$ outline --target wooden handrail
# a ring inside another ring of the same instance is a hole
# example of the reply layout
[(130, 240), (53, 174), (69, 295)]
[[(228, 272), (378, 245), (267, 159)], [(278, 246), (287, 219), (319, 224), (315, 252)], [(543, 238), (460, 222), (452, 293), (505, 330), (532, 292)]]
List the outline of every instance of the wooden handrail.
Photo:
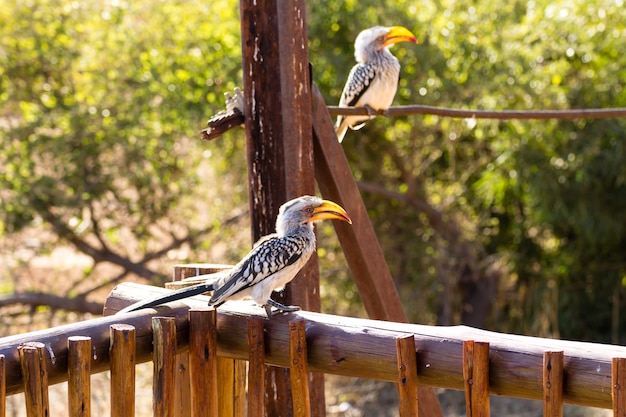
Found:
[[(242, 302), (229, 302), (218, 308), (218, 355), (248, 360), (248, 317), (263, 318), (266, 338), (265, 362), (273, 366), (289, 367), (289, 322), (297, 318), (305, 320), (309, 371), (376, 379), (396, 382), (398, 378), (397, 337), (414, 335), (417, 354), (418, 384), (460, 390), (464, 388), (462, 353), (463, 341), (470, 340), (489, 342), (490, 393), (500, 395), (538, 400), (543, 398), (543, 359), (545, 351), (564, 351), (563, 371), (565, 383), (563, 397), (564, 402), (586, 406), (612, 408), (611, 395), (613, 391), (611, 366), (613, 358), (626, 357), (626, 347), (511, 335), (485, 331), (462, 326), (439, 327), (351, 318), (307, 312), (276, 315), (270, 319), (264, 318), (264, 309)], [(136, 363), (152, 360), (152, 334), (151, 321), (154, 316), (173, 316), (176, 321), (178, 352), (185, 351), (188, 345), (188, 327), (187, 312), (190, 307), (205, 307), (208, 298), (201, 296), (154, 309), (100, 318), (40, 331), (0, 339), (0, 355), (5, 355), (7, 392), (11, 394), (23, 391), (17, 347), (23, 343), (37, 341), (45, 344), (45, 360), (50, 385), (67, 379), (67, 337), (76, 335), (91, 336), (95, 356), (92, 360), (92, 373), (108, 370), (109, 328), (114, 323), (130, 324), (136, 327)], [(112, 314), (134, 301), (164, 293), (166, 289), (128, 283), (115, 287), (106, 303), (105, 314)]]

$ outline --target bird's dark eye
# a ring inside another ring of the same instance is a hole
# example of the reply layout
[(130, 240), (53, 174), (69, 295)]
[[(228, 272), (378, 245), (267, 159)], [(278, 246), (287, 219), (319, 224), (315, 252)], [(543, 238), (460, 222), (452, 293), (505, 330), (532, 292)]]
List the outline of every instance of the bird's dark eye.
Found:
[(306, 209), (305, 207), (305, 212), (308, 214), (312, 214), (314, 213), (314, 209), (311, 207), (307, 207)]

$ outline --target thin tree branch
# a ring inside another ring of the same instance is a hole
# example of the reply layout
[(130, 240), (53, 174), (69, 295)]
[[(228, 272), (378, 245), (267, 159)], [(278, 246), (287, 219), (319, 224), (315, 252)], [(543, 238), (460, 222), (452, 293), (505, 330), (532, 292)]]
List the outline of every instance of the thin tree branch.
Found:
[(59, 309), (84, 313), (102, 314), (103, 308), (103, 304), (96, 302), (87, 301), (85, 298), (81, 297), (72, 298), (59, 296), (52, 294), (37, 292), (19, 292), (0, 296), (0, 307), (3, 307), (18, 304), (34, 306), (48, 306), (54, 309)]
[[(168, 252), (179, 247), (184, 243), (188, 243), (192, 245), (203, 236), (213, 231), (215, 227), (212, 225), (204, 229), (190, 232), (185, 236), (181, 238), (177, 238), (173, 236), (173, 240), (166, 246), (154, 252), (145, 254), (140, 263), (144, 263), (163, 256)], [(247, 210), (244, 210), (235, 214), (220, 223), (222, 225), (229, 225), (238, 221), (247, 214)]]
[[(405, 106), (393, 106), (386, 110), (382, 110), (374, 111), (373, 114), (384, 116), (399, 116), (415, 114), (430, 115), (457, 118), (496, 119), (502, 120), (517, 119), (536, 119), (540, 120), (551, 119), (587, 119), (610, 118), (626, 117), (626, 108), (584, 109), (549, 110), (496, 110), (456, 109), (423, 105), (407, 105)], [(332, 116), (343, 115), (371, 115), (372, 111), (362, 107), (349, 107), (327, 106), (329, 112)]]

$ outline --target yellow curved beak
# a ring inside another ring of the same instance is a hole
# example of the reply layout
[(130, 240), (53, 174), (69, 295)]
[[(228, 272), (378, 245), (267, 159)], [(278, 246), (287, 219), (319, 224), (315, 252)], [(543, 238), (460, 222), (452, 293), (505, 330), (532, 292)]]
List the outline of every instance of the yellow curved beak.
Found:
[(342, 207), (335, 203), (331, 201), (327, 200), (323, 200), (321, 205), (314, 209), (314, 213), (308, 221), (317, 221), (327, 219), (336, 219), (344, 221), (352, 225), (352, 222), (346, 211)]
[(385, 36), (384, 47), (390, 46), (401, 42), (405, 42), (418, 43), (415, 35), (406, 28), (401, 26), (394, 26), (390, 28), (390, 32)]

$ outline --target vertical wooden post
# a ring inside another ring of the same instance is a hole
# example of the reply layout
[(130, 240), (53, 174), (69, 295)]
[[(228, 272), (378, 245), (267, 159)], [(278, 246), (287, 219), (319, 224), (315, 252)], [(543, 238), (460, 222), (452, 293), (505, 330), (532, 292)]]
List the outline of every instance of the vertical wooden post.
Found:
[(396, 346), (398, 366), (399, 413), (400, 417), (417, 417), (419, 412), (417, 374), (417, 359), (414, 336), (411, 335), (403, 337), (396, 338)]
[(213, 307), (208, 309), (189, 309), (189, 352), (191, 412), (192, 417), (209, 416), (218, 416), (218, 386), (219, 382), (217, 378), (217, 336), (216, 311)]
[(563, 351), (545, 351), (543, 358), (543, 387), (544, 417), (562, 417), (563, 401), (563, 376), (564, 356)]
[[(286, 2), (275, 0), (240, 0), (243, 65), (249, 188), (251, 211), (252, 237), (254, 241), (274, 231), (276, 218), (280, 206), (290, 199), (315, 192), (311, 122), (311, 98), (305, 1), (299, 0)], [(298, 286), (285, 290), (283, 302), (297, 303), (308, 310), (319, 311), (318, 289), (318, 271), (314, 260), (297, 278)]]
[[(177, 364), (176, 365), (177, 372), (176, 377), (176, 389), (174, 397), (175, 409), (175, 417), (192, 417), (191, 381), (189, 352), (184, 352), (176, 355)], [(166, 283), (166, 288), (175, 289), (181, 288), (180, 281), (184, 279), (194, 277), (200, 275), (213, 273), (232, 267), (229, 265), (201, 263), (199, 264), (189, 264), (175, 265), (173, 272), (173, 283)]]
[(37, 342), (29, 342), (19, 347), (19, 351), (24, 387), (26, 410), (27, 417), (32, 417), (49, 416), (48, 381), (48, 374), (45, 362), (45, 344)]
[(612, 358), (612, 393), (613, 413), (614, 417), (626, 417), (626, 358)]
[(92, 349), (91, 338), (80, 336), (72, 336), (68, 338), (68, 407), (70, 416), (79, 417), (90, 417), (91, 413), (91, 392), (90, 387), (91, 365)]
[(463, 374), (465, 385), (466, 409), (467, 417), (490, 417), (489, 388), (489, 343), (483, 342), (465, 341), (463, 344)]
[(135, 358), (136, 342), (135, 329), (133, 326), (124, 324), (115, 324), (111, 325), (110, 348), (110, 366), (111, 370), (110, 395), (111, 417), (133, 417), (135, 413), (135, 369), (136, 363)]
[(292, 393), (293, 408), (295, 417), (311, 417), (311, 411), (309, 385), (307, 355), (305, 320), (294, 320), (289, 323), (290, 359), (290, 374)]
[(6, 364), (4, 355), (0, 355), (0, 417), (6, 417)]
[(175, 318), (169, 317), (155, 317), (152, 319), (153, 339), (153, 413), (155, 417), (173, 417), (175, 412), (174, 395), (175, 389), (176, 367), (176, 351), (177, 345), (176, 336), (176, 325)]
[(240, 360), (235, 360), (223, 357), (218, 357), (217, 365), (218, 395), (218, 415), (221, 417), (245, 417), (245, 394), (246, 372), (246, 361)]
[[(251, 210), (252, 237), (254, 241), (275, 230), (275, 220), (280, 206), (289, 199), (315, 192), (313, 160), (311, 97), (305, 0), (286, 1), (272, 0), (240, 0), (240, 7), (244, 94), (245, 102), (249, 189)], [(285, 304), (296, 304), (307, 310), (320, 311), (318, 258), (314, 255), (292, 284), (288, 286), (282, 294), (274, 295), (277, 300)], [(269, 367), (266, 373), (266, 415), (292, 416), (288, 369)], [(325, 416), (325, 406), (322, 375), (316, 374), (312, 378), (312, 400), (313, 414)]]
[(175, 368), (176, 370), (176, 379), (175, 383), (176, 389), (174, 393), (175, 417), (191, 417), (191, 397), (190, 378), (189, 355), (188, 351), (179, 354), (175, 356), (176, 362)]
[(265, 415), (264, 410), (265, 384), (265, 355), (264, 326), (263, 319), (250, 317), (248, 323), (249, 368), (248, 375), (248, 417), (262, 417)]

